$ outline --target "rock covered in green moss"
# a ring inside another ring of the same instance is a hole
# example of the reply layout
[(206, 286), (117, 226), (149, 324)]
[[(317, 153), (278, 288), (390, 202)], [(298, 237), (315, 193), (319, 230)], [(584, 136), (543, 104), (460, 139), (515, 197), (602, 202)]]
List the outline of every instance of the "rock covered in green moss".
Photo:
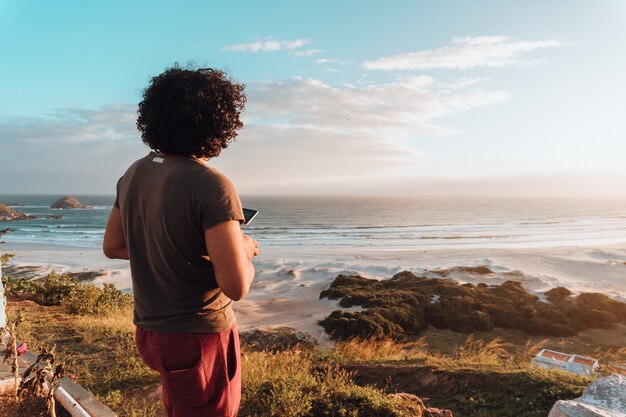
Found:
[(240, 334), (241, 343), (251, 350), (256, 351), (263, 351), (280, 352), (292, 349), (298, 347), (308, 349), (312, 349), (319, 346), (318, 342), (313, 336), (309, 334), (290, 327), (278, 327), (262, 326), (255, 329), (243, 331)]
[(506, 281), (499, 285), (461, 283), (448, 279), (419, 277), (405, 270), (388, 280), (370, 279), (354, 275), (338, 275), (328, 289), (321, 292), (320, 297), (339, 300), (339, 305), (345, 308), (357, 306), (363, 307), (362, 312), (336, 310), (318, 323), (333, 337), (339, 339), (358, 337), (392, 338), (398, 340), (416, 337), (429, 326), (461, 332), (489, 331), (496, 327), (519, 329), (530, 334), (563, 337), (576, 335), (579, 331), (590, 328), (612, 328), (617, 323), (626, 323), (626, 304), (599, 293), (581, 293), (575, 298), (567, 288), (559, 287), (546, 292), (549, 302), (541, 301), (539, 297), (527, 292), (519, 281)]

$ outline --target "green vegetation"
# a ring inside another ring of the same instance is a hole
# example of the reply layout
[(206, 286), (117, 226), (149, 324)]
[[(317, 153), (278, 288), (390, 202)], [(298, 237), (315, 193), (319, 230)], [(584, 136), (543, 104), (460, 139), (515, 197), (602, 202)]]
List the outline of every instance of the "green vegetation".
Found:
[(528, 359), (533, 356), (545, 345), (545, 341), (533, 344), (514, 346), (497, 338), (489, 341), (476, 339), (471, 335), (456, 347), (453, 354), (443, 354), (434, 350), (422, 338), (416, 342), (399, 343), (387, 340), (357, 339), (338, 343), (332, 351), (332, 359), (343, 363), (344, 368), (355, 373), (353, 380), (359, 384), (371, 384), (390, 392), (399, 391), (429, 398), (428, 406), (453, 410), (454, 417), (518, 417), (547, 416), (554, 402), (561, 399), (570, 399), (580, 396), (591, 379), (557, 371), (551, 371), (531, 366)]
[(14, 256), (14, 254), (6, 253), (1, 255), (0, 256), (0, 266), (4, 266), (8, 264), (9, 260), (13, 258)]
[[(368, 386), (358, 386), (351, 380), (351, 375), (336, 364), (319, 360), (314, 351), (296, 352), (288, 351), (279, 353), (259, 352), (245, 353), (243, 364), (243, 382), (242, 403), (239, 416), (304, 417), (346, 416), (363, 417), (420, 417), (421, 411), (405, 401), (392, 398), (379, 389)], [(414, 413), (406, 413), (410, 408)]]
[(522, 330), (531, 335), (540, 335), (566, 337), (575, 335), (582, 330), (596, 328), (609, 329), (620, 323), (626, 324), (626, 303), (619, 302), (599, 293), (583, 293), (574, 298), (566, 288), (558, 287), (545, 293), (550, 302), (543, 302), (538, 297), (528, 293), (518, 281), (507, 281), (499, 285), (477, 284), (460, 284), (454, 280), (418, 277), (409, 272), (402, 272), (387, 280), (382, 281), (356, 276), (339, 275), (327, 290), (321, 291), (320, 298), (338, 299), (341, 307), (361, 306), (365, 310), (356, 312), (337, 310), (319, 322), (334, 339), (344, 340), (356, 337), (392, 338), (399, 341), (416, 338), (431, 325), (437, 328), (467, 333), (481, 331), (490, 331), (497, 327)]
[[(388, 394), (402, 392), (428, 398), (427, 406), (450, 409), (456, 417), (520, 417), (545, 416), (555, 400), (578, 397), (591, 379), (531, 367), (528, 360), (544, 345), (545, 341), (514, 345), (499, 338), (478, 338), (470, 336), (453, 343), (445, 343), (450, 351), (444, 352), (424, 337), (403, 343), (389, 339), (353, 339), (339, 342), (330, 350), (298, 348), (281, 352), (249, 351), (244, 345), (242, 354), (243, 386), (240, 416), (314, 417), (416, 417), (427, 414), (419, 399)], [(159, 375), (144, 365), (135, 348), (131, 306), (123, 294), (111, 287), (98, 288), (63, 275), (55, 274), (39, 280), (21, 284), (9, 277), (9, 319), (21, 312), (23, 316), (19, 337), (35, 351), (41, 346), (56, 346), (57, 358), (65, 364), (66, 374), (76, 374), (76, 381), (91, 391), (121, 417), (162, 416), (158, 389), (160, 382)], [(399, 294), (407, 305), (420, 303), (416, 310), (423, 312), (432, 293), (408, 294), (412, 283), (406, 279), (371, 296), (368, 285), (379, 285), (368, 279), (368, 283), (354, 289), (351, 300), (366, 303), (372, 309), (381, 309)], [(621, 361), (626, 358), (626, 349), (606, 350), (606, 356)], [(444, 288), (437, 290), (439, 294), (454, 293), (458, 285), (451, 286), (439, 279)], [(407, 315), (386, 313), (386, 317), (401, 322), (408, 319)], [(346, 281), (361, 283), (364, 278), (352, 277)], [(343, 291), (335, 285), (332, 291)], [(472, 288), (463, 286), (462, 293)], [(460, 334), (447, 331), (452, 337)], [(421, 328), (419, 320), (414, 328)]]
[[(70, 275), (52, 273), (37, 280), (4, 277), (9, 301), (9, 316), (15, 316), (19, 312), (24, 316), (20, 331), (20, 339), (27, 341), (31, 347), (54, 346), (60, 361), (64, 362), (67, 374), (75, 374), (78, 383), (91, 391), (120, 416), (161, 416), (161, 405), (157, 393), (160, 380), (158, 374), (144, 365), (135, 348), (132, 318), (132, 298), (109, 285), (99, 288), (92, 284), (81, 282)], [(244, 384), (242, 408), (239, 416), (315, 417), (330, 416), (371, 417), (380, 416), (397, 417), (422, 415), (411, 404), (390, 397), (381, 390), (370, 387), (361, 387), (352, 382), (348, 373), (331, 363), (322, 364), (313, 360), (313, 350), (281, 352), (245, 352), (243, 356)], [(408, 415), (406, 409), (415, 411)]]
[[(64, 361), (67, 371), (76, 375), (77, 382), (87, 388), (122, 417), (129, 416), (159, 416), (161, 407), (158, 396), (150, 394), (157, 390), (160, 382), (158, 374), (145, 366), (137, 354), (134, 344), (134, 329), (129, 311), (124, 314), (104, 316), (90, 316), (70, 315), (61, 306), (41, 307), (32, 302), (10, 302), (11, 315), (18, 309), (23, 311), (24, 317), (21, 331), (22, 339), (30, 341), (31, 346), (56, 344), (56, 350), (60, 360)], [(261, 352), (248, 352), (244, 350), (242, 359), (244, 388), (240, 416), (312, 417), (335, 416), (372, 417), (379, 416), (399, 417), (420, 416), (415, 412), (409, 414), (402, 411), (413, 407), (400, 400), (392, 399), (380, 389), (359, 386), (350, 379), (350, 375), (335, 364), (318, 360), (315, 351)]]
[(123, 293), (110, 284), (105, 284), (101, 287), (81, 281), (70, 274), (59, 274), (52, 272), (44, 277), (36, 279), (13, 278), (7, 275), (3, 276), (3, 282), (6, 294), (22, 295), (42, 305), (51, 306), (63, 306), (71, 314), (106, 315), (119, 310), (125, 310), (132, 306), (133, 300), (132, 295)]

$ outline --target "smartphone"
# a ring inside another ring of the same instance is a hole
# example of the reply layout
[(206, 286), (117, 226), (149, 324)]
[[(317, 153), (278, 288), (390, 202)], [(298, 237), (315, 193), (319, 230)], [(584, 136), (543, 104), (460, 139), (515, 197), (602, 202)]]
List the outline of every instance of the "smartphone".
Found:
[(251, 209), (243, 208), (244, 220), (244, 225), (249, 225), (259, 212), (256, 210)]

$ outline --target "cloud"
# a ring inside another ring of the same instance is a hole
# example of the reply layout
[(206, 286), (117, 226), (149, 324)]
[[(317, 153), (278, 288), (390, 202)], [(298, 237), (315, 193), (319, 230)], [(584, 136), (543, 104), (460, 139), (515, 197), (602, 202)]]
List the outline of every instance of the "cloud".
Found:
[(2, 150), (0, 154), (0, 178), (12, 179), (3, 184), (2, 193), (97, 193), (114, 194), (116, 181), (129, 165), (133, 161), (146, 153), (146, 149), (135, 126), (136, 106), (124, 104), (115, 104), (96, 109), (63, 109), (41, 117), (8, 117), (0, 118), (0, 142)]
[[(285, 80), (247, 83), (248, 104), (244, 116), (246, 125), (234, 143), (211, 163), (232, 176), (242, 193), (295, 191), (300, 193), (323, 192), (325, 185), (350, 189), (350, 184), (412, 173), (420, 162), (422, 153), (413, 141), (423, 133), (450, 134), (459, 132), (440, 122), (439, 118), (506, 101), (509, 97), (505, 92), (481, 90), (479, 82), (461, 83), (454, 90), (428, 76), (417, 76), (390, 83), (359, 85), (331, 85), (316, 79), (293, 78)], [(15, 178), (2, 192), (61, 193), (112, 193), (117, 179), (133, 161), (146, 154), (147, 149), (142, 143), (135, 126), (136, 106), (117, 104), (95, 109), (63, 109), (41, 117), (0, 117), (0, 136), (3, 145), (0, 154), (0, 178)]]
[(400, 141), (393, 141), (388, 138), (379, 138), (373, 135), (364, 135), (356, 131), (347, 132), (325, 131), (309, 128), (268, 125), (248, 124), (241, 132), (236, 141), (211, 164), (227, 173), (237, 185), (241, 193), (279, 193), (288, 189), (298, 194), (314, 192), (325, 184), (339, 181), (348, 183), (356, 179), (373, 178), (393, 172), (396, 168), (408, 166), (421, 157), (421, 152), (413, 149)]
[(521, 55), (539, 49), (561, 47), (567, 44), (563, 41), (552, 39), (537, 41), (524, 41), (504, 36), (481, 36), (473, 37), (454, 38), (450, 46), (384, 57), (376, 60), (363, 62), (362, 67), (372, 70), (419, 70), (443, 68), (448, 69), (458, 69), (465, 70), (480, 67), (495, 67), (529, 65), (538, 61), (522, 60)]
[(136, 106), (125, 104), (112, 104), (99, 109), (89, 109), (69, 108), (57, 110), (50, 114), (39, 117), (10, 117), (0, 118), (0, 137), (27, 142), (61, 142), (72, 143), (96, 141), (114, 141), (135, 139), (139, 136), (135, 127), (136, 111)]
[(272, 39), (267, 39), (267, 40), (248, 43), (230, 45), (220, 48), (224, 51), (256, 52), (262, 51), (273, 52), (283, 50), (294, 50), (311, 43), (311, 41), (307, 39), (299, 39), (288, 41), (280, 41)]
[(319, 64), (336, 63), (345, 64), (345, 61), (338, 59), (322, 58), (320, 58), (316, 60), (315, 63)]
[(308, 49), (306, 50), (297, 50), (293, 52), (294, 55), (300, 57), (308, 57), (324, 52), (324, 50), (320, 49)]
[(439, 88), (433, 77), (419, 76), (396, 82), (372, 85), (352, 85), (332, 86), (319, 80), (295, 78), (280, 81), (248, 83), (248, 107), (245, 117), (252, 123), (266, 123), (270, 121), (293, 127), (314, 129), (326, 131), (367, 133), (385, 137), (414, 136), (424, 131), (442, 133), (450, 133), (450, 129), (435, 124), (436, 119), (508, 100), (509, 95), (502, 91), (486, 91), (479, 88)]
[(458, 133), (458, 130), (438, 123), (438, 118), (506, 101), (509, 95), (500, 91), (484, 91), (474, 86), (455, 90), (439, 87), (437, 80), (421, 75), (398, 82), (366, 86), (344, 85), (334, 86), (315, 79), (294, 78), (278, 81), (247, 83), (248, 105), (245, 114), (246, 125), (235, 143), (214, 162), (218, 167), (231, 175), (242, 193), (277, 193), (286, 192), (300, 194), (312, 193), (349, 192), (358, 186), (360, 193), (375, 193), (384, 188), (384, 180), (394, 181), (414, 172), (421, 163), (422, 152), (413, 142), (424, 133), (447, 134)]

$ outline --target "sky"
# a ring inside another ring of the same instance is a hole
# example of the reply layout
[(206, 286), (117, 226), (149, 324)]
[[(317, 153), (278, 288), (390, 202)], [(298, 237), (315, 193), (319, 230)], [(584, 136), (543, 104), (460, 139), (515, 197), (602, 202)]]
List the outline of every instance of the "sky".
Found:
[(235, 142), (208, 163), (230, 176), (241, 194), (426, 195), (449, 196), (626, 197), (626, 2), (619, 0), (577, 1), (320, 1), (120, 1), (92, 2), (64, 0), (55, 2), (0, 0), (0, 194), (114, 194), (117, 180), (132, 162), (148, 153), (135, 126), (137, 104), (151, 78), (176, 63), (222, 68), (234, 79), (245, 84), (248, 101), (243, 117), (245, 125)]

